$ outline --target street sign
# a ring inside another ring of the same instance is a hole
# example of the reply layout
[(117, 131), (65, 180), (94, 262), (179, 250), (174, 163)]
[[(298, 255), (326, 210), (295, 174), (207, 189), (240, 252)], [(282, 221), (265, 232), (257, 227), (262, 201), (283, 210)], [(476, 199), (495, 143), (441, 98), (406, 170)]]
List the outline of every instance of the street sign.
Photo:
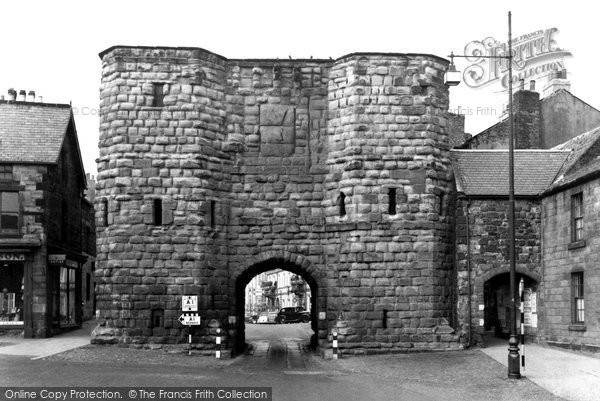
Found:
[(198, 297), (196, 296), (188, 296), (184, 295), (183, 297), (182, 295), (182, 311), (187, 312), (187, 311), (196, 312), (198, 311)]
[(201, 323), (201, 318), (199, 314), (197, 313), (183, 313), (179, 318), (178, 320), (184, 325), (200, 325)]

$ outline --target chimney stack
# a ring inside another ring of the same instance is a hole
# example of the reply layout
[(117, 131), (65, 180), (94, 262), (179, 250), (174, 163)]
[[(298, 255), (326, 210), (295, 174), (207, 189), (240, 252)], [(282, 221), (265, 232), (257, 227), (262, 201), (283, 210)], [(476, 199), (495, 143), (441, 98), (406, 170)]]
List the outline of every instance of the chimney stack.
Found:
[(15, 92), (14, 88), (10, 88), (9, 90), (8, 88), (8, 101), (15, 101), (16, 99), (16, 90)]
[(524, 90), (525, 88), (525, 83), (524, 79), (520, 79), (519, 82), (519, 90)]
[(548, 81), (547, 85), (543, 88), (543, 96), (545, 97), (554, 93), (562, 89), (570, 91), (570, 82), (567, 78), (567, 69), (563, 69), (560, 71), (554, 71), (549, 74)]
[(535, 80), (531, 80), (530, 83), (530, 89), (528, 90), (532, 91), (535, 91), (535, 86), (536, 82)]
[(26, 91), (24, 90), (20, 90), (19, 93), (19, 95), (17, 99), (19, 101), (25, 101), (26, 99)]
[(35, 91), (30, 90), (28, 93), (27, 97), (27, 101), (30, 102), (35, 102)]

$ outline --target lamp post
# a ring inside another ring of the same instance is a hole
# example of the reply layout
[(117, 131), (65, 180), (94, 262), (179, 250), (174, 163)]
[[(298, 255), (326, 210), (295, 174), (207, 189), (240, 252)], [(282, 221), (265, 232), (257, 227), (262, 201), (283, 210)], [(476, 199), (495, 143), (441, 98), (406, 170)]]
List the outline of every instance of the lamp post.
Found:
[[(512, 15), (510, 11), (508, 13), (508, 55), (498, 56), (486, 56), (480, 55), (477, 57), (486, 58), (499, 58), (508, 60), (509, 109), (509, 147), (508, 151), (509, 177), (509, 204), (508, 221), (510, 280), (511, 316), (508, 362), (508, 378), (520, 379), (519, 352), (519, 341), (517, 335), (515, 284), (516, 276), (515, 247), (515, 210), (514, 187), (514, 128), (512, 100), (512, 62), (513, 58), (512, 53), (512, 24), (511, 19)], [(454, 57), (472, 57), (464, 55), (455, 55), (451, 52), (451, 63), (445, 77), (445, 83), (450, 86), (454, 86), (460, 84), (460, 72), (456, 70), (453, 61)]]

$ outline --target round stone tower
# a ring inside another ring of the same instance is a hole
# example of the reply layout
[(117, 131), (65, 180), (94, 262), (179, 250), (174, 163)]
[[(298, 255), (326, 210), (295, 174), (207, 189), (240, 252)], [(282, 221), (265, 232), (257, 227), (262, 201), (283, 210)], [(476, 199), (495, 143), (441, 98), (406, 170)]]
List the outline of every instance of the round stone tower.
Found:
[(338, 284), (329, 294), (328, 308), (336, 313), (341, 342), (350, 347), (371, 342), (373, 346), (439, 348), (441, 342), (457, 343), (448, 324), (452, 303), (450, 295), (452, 262), (451, 255), (449, 204), (452, 178), (448, 150), (447, 124), (448, 90), (442, 79), (448, 65), (447, 61), (434, 56), (415, 54), (354, 54), (337, 59), (330, 71), (328, 133), (329, 149), (325, 199), (323, 203), (329, 232), (338, 234), (328, 236), (329, 274)]
[(222, 211), (225, 206), (221, 201), (229, 191), (228, 169), (231, 164), (229, 155), (221, 151), (225, 128), (225, 59), (201, 49), (113, 47), (101, 53), (102, 73), (100, 96), (100, 153), (96, 191), (98, 257), (97, 262), (97, 303), (102, 324), (94, 333), (96, 342), (146, 343), (182, 342), (186, 340), (187, 329), (178, 322), (181, 311), (181, 295), (197, 294), (199, 307), (207, 311), (203, 319), (219, 321), (226, 318), (228, 306), (220, 288), (227, 285), (227, 274), (217, 274), (226, 264), (218, 252), (222, 239), (213, 233), (226, 223)]

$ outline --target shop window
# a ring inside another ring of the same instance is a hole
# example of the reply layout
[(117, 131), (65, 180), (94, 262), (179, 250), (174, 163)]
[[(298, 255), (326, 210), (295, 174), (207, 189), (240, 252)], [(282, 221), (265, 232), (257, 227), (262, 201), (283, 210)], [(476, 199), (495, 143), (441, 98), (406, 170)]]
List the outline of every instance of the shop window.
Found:
[(76, 291), (76, 270), (71, 268), (61, 267), (60, 272), (60, 325), (69, 324), (75, 324), (75, 313)]
[(388, 212), (391, 216), (396, 214), (396, 188), (389, 188), (388, 191), (388, 202), (389, 200), (388, 207)]
[(12, 181), (13, 179), (12, 165), (0, 165), (0, 181)]
[(0, 262), (0, 328), (4, 325), (14, 324), (23, 322), (23, 294), (24, 296), (23, 264), (6, 263)]
[(572, 294), (572, 324), (584, 324), (584, 277), (583, 272), (576, 272), (571, 274)]
[(572, 242), (575, 242), (583, 240), (583, 196), (582, 192), (571, 196), (571, 216), (572, 238)]
[(154, 199), (153, 202), (153, 224), (156, 226), (162, 225), (162, 200), (160, 199)]
[(163, 107), (164, 105), (164, 84), (160, 83), (153, 83), (153, 96), (152, 107)]
[(346, 195), (342, 192), (341, 191), (339, 198), (339, 216), (342, 217), (346, 216), (346, 208), (345, 201)]
[(19, 228), (19, 192), (0, 192), (0, 233), (9, 234), (18, 234)]

